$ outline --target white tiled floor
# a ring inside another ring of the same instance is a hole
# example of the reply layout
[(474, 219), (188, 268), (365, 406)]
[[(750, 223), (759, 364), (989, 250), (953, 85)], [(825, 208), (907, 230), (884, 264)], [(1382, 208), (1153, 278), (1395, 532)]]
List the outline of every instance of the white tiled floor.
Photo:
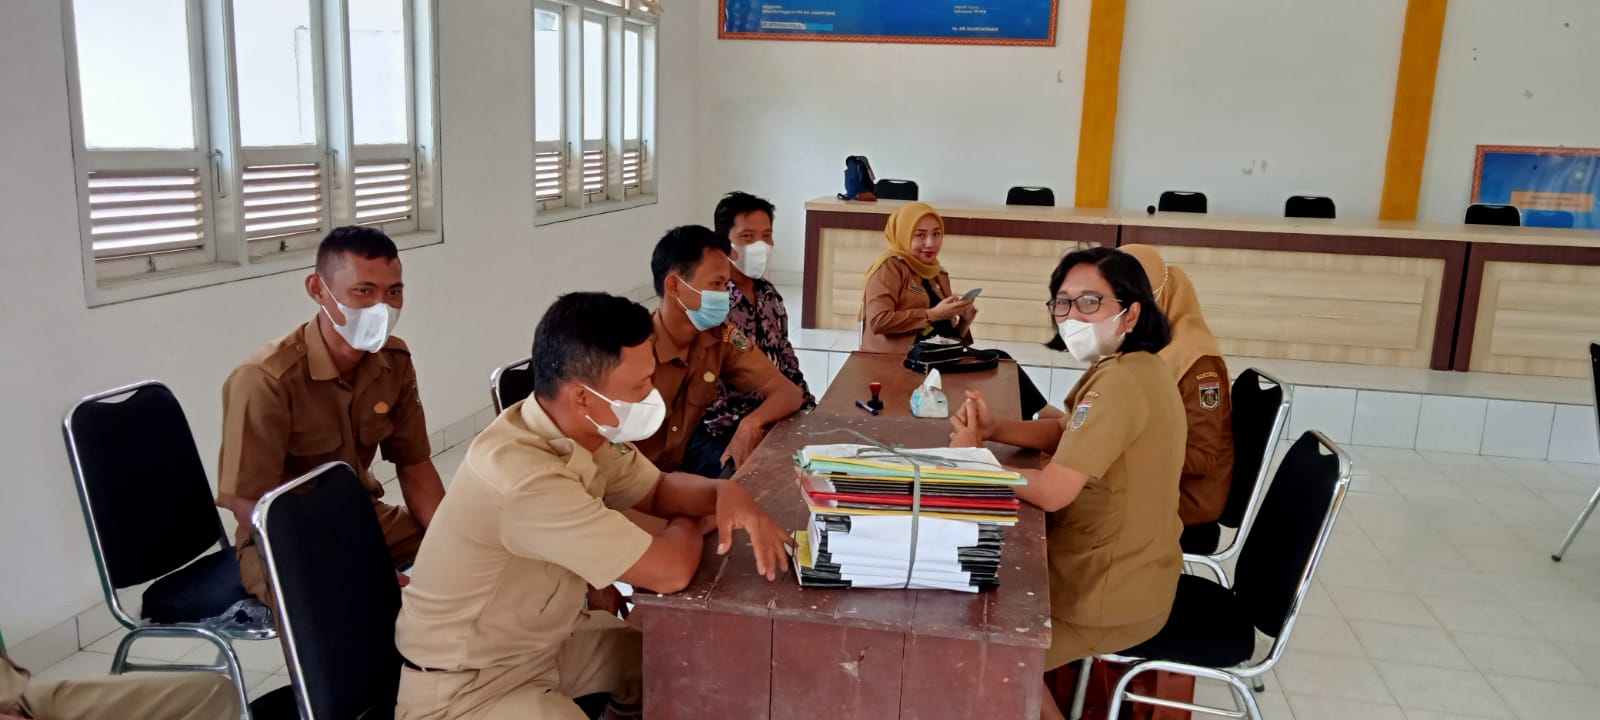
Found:
[[(1555, 720), (1594, 717), (1600, 707), (1600, 520), (1585, 529), (1562, 564), (1548, 557), (1600, 478), (1600, 466), (1497, 458), (1361, 446), (1352, 448), (1357, 475), (1310, 595), (1281, 662), (1266, 678), (1267, 690), (1256, 698), (1270, 720), (1497, 718)], [(237, 644), (252, 698), (288, 683), (277, 642)], [(104, 676), (120, 634), (115, 633), (37, 675), (43, 681)], [(137, 644), (132, 655), (149, 660), (209, 661), (213, 651), (196, 643), (156, 640)], [(464, 444), (435, 458), (441, 473), (450, 478), (466, 449)], [(1220, 685), (1203, 681), (1197, 688), (1197, 700), (1226, 703), (1227, 693)]]

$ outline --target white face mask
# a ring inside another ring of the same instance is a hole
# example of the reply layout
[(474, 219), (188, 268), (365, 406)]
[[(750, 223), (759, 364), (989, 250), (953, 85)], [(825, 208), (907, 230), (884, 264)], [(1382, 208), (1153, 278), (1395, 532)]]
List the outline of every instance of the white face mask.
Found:
[[(400, 310), (385, 303), (379, 303), (369, 307), (357, 309), (346, 306), (334, 298), (335, 304), (345, 318), (345, 324), (341, 325), (333, 320), (333, 316), (323, 307), (337, 333), (354, 349), (374, 354), (383, 347), (396, 324), (400, 315)], [(327, 281), (322, 279), (324, 289), (331, 295)]]
[[(1112, 341), (1100, 338), (1101, 326), (1112, 325), (1127, 311), (1125, 309), (1110, 318), (1093, 323), (1072, 319), (1063, 320), (1058, 325), (1058, 331), (1070, 354), (1080, 362), (1093, 363), (1120, 348), (1124, 335), (1119, 333)], [(1110, 352), (1105, 351), (1109, 346)]]
[(651, 392), (642, 401), (636, 402), (617, 401), (609, 398), (585, 384), (586, 389), (608, 402), (617, 419), (617, 426), (602, 425), (592, 418), (588, 418), (596, 427), (604, 438), (613, 443), (635, 442), (649, 438), (658, 430), (665, 418), (667, 410), (659, 390), (652, 388)]
[(752, 279), (758, 279), (764, 277), (772, 248), (771, 244), (764, 241), (758, 241), (751, 244), (738, 247), (738, 257), (732, 259), (732, 265), (744, 275)]

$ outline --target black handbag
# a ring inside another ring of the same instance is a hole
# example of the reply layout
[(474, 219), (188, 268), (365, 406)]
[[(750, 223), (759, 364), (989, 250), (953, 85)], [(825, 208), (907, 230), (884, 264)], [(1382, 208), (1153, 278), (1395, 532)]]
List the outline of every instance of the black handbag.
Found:
[(924, 374), (937, 368), (942, 374), (977, 372), (994, 369), (998, 366), (1001, 354), (997, 351), (971, 348), (958, 341), (941, 337), (933, 337), (912, 342), (903, 366), (913, 371)]

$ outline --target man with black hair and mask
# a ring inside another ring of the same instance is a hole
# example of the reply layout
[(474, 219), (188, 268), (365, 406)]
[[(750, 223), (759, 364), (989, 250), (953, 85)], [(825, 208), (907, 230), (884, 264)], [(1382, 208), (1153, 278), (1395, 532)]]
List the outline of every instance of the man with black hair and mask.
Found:
[[(224, 415), (217, 504), (233, 513), (238, 521), (236, 549), (244, 588), (270, 606), (274, 604), (250, 530), (250, 517), (258, 499), (268, 492), (325, 463), (339, 460), (352, 466), (367, 486), (395, 566), (410, 563), (444, 494), (442, 480), (432, 462), (427, 429), (409, 348), (391, 333), (404, 303), (402, 273), (397, 247), (380, 229), (348, 225), (334, 230), (320, 243), (314, 272), (305, 278), (306, 293), (318, 306), (316, 317), (287, 335), (262, 347), (230, 375), (223, 388)], [(370, 468), (378, 449), (397, 469), (405, 507), (379, 502), (384, 490)]]

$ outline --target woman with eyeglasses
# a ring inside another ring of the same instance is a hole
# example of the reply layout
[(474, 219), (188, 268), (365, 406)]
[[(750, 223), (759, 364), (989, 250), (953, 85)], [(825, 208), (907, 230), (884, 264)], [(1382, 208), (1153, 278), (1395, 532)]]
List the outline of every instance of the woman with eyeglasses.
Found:
[[(977, 310), (972, 301), (952, 292), (949, 274), (938, 260), (945, 234), (944, 222), (932, 207), (924, 203), (914, 202), (900, 208), (890, 215), (884, 231), (888, 247), (867, 270), (863, 295), (861, 352), (905, 355), (916, 340), (937, 337), (950, 338), (971, 346), (973, 340), (971, 329)], [(1026, 373), (1018, 368), (1021, 409), (1024, 417), (1031, 418), (1047, 408), (1047, 402)], [(1000, 351), (990, 351), (1009, 360), (1009, 355)]]
[(1154, 289), (1154, 298), (1172, 326), (1172, 342), (1158, 354), (1176, 380), (1185, 408), (1187, 424), (1185, 460), (1180, 482), (1179, 516), (1186, 528), (1180, 542), (1185, 552), (1209, 554), (1216, 553), (1221, 529), (1215, 522), (1226, 506), (1232, 480), (1234, 457), (1230, 377), (1219, 345), (1201, 313), (1200, 301), (1191, 279), (1182, 268), (1167, 264), (1154, 248), (1139, 243), (1120, 247), (1139, 261)]
[[(1046, 670), (1097, 654), (1126, 650), (1154, 636), (1165, 623), (1174, 598), (1182, 564), (1177, 486), (1184, 459), (1185, 411), (1167, 366), (1157, 355), (1170, 341), (1170, 326), (1157, 304), (1145, 273), (1136, 258), (1112, 248), (1098, 247), (1066, 254), (1051, 276), (1048, 306), (1059, 333), (1050, 345), (1092, 365), (1066, 398), (1067, 416), (1061, 420), (1001, 421), (994, 418), (981, 394), (972, 391), (953, 418), (952, 446), (965, 447), (996, 441), (1054, 454), (1042, 469), (1018, 468), (1029, 482), (1017, 488), (1018, 497), (1051, 513), (1047, 524), (1052, 634)], [(1062, 718), (1060, 709), (1046, 701), (1042, 718)]]

